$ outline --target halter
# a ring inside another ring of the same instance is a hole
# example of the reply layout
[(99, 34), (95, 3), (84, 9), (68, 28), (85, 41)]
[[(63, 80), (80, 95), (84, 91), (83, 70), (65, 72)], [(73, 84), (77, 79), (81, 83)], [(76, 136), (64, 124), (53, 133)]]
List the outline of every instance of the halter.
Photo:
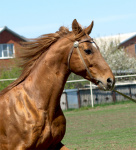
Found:
[[(69, 70), (71, 70), (70, 67), (70, 59), (72, 55), (74, 48), (76, 48), (79, 55), (85, 68), (89, 75), (89, 77), (92, 79), (96, 79), (94, 78), (93, 78), (90, 71), (86, 65), (86, 64), (81, 53), (79, 49), (79, 44), (85, 42), (87, 42), (94, 43), (98, 49), (99, 49), (97, 45), (95, 43), (92, 38), (88, 38), (80, 41), (75, 41), (72, 48), (71, 49), (68, 56), (68, 66)], [(136, 103), (136, 100), (118, 91), (114, 89), (112, 90), (115, 92), (116, 92), (121, 95)], [(105, 89), (104, 85), (103, 88)]]
[[(68, 56), (68, 66), (69, 70), (71, 70), (70, 67), (70, 61), (72, 54), (74, 50), (75, 47), (79, 55), (86, 70), (88, 74), (91, 79), (94, 79), (91, 74), (91, 73), (86, 64), (81, 53), (79, 49), (79, 44), (84, 42), (95, 43), (92, 38), (86, 38), (86, 39), (79, 41), (75, 41), (72, 48), (71, 49)], [(95, 45), (97, 46), (96, 43)]]

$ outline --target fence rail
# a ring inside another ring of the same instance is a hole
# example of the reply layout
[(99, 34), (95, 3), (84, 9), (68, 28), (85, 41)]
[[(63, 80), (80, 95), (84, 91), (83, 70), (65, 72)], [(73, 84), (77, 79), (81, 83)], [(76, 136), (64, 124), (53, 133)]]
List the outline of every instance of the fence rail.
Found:
[[(135, 80), (136, 80), (136, 74), (132, 75), (125, 75), (119, 76), (115, 76), (116, 79), (131, 78)], [(79, 80), (70, 80), (66, 82), (69, 83), (74, 82), (78, 82), (89, 81), (85, 79), (81, 79)], [(0, 79), (0, 82), (5, 81), (12, 81), (13, 79), (13, 81), (17, 79), (18, 78), (13, 78), (11, 79)]]
[[(110, 102), (114, 101), (118, 101), (123, 98), (114, 92), (107, 91), (101, 91), (97, 88), (95, 87), (98, 87), (90, 82), (89, 88), (80, 88), (75, 91), (71, 91), (65, 90), (64, 91), (62, 95), (61, 102), (61, 106), (63, 110), (70, 108), (78, 108), (87, 104), (93, 105), (92, 106), (92, 107), (97, 103)], [(130, 96), (134, 98), (136, 98), (136, 74), (134, 75), (129, 75), (115, 76), (117, 83), (116, 81), (115, 88), (116, 88), (121, 92)], [(82, 82), (87, 81), (89, 80), (83, 79), (79, 80), (75, 80), (67, 81), (67, 83)], [(0, 82), (13, 81), (17, 79), (15, 78), (11, 78), (13, 79), (0, 79)], [(72, 102), (75, 101), (75, 104)]]
[(14, 78), (12, 79), (0, 79), (0, 82), (7, 81), (13, 81), (17, 79), (18, 78)]

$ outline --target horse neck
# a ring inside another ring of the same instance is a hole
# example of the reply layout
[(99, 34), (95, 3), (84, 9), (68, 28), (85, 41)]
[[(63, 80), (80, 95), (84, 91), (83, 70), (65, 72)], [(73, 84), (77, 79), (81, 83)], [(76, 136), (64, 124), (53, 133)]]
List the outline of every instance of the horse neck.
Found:
[(35, 102), (38, 108), (46, 110), (51, 109), (49, 110), (54, 110), (60, 108), (60, 98), (64, 88), (64, 86), (68, 77), (70, 73), (68, 69), (67, 63), (67, 59), (68, 55), (67, 52), (67, 48), (71, 49), (70, 48), (69, 46), (64, 46), (56, 43), (52, 46), (50, 48), (47, 52), (47, 53), (42, 56), (41, 55), (41, 59), (29, 76), (26, 80), (25, 84), (25, 88), (27, 88), (27, 92), (32, 98)]

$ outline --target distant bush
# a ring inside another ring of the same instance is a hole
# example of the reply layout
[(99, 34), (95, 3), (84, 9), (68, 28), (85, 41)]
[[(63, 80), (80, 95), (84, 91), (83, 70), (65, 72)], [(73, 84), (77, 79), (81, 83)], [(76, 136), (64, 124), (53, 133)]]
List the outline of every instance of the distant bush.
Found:
[[(85, 85), (89, 84), (89, 81), (84, 81), (82, 82), (78, 82), (66, 83), (65, 85), (65, 89), (74, 89), (81, 88), (85, 87)], [(80, 76), (76, 75), (73, 73), (71, 73), (68, 79), (68, 81), (73, 80), (79, 80), (84, 79)]]

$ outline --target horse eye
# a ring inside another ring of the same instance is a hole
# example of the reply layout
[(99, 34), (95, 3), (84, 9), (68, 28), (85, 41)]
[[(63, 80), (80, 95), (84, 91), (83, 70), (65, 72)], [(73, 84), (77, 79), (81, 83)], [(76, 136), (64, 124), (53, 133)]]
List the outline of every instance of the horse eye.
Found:
[(87, 50), (84, 50), (86, 54), (92, 54), (92, 50), (89, 49), (85, 49)]

